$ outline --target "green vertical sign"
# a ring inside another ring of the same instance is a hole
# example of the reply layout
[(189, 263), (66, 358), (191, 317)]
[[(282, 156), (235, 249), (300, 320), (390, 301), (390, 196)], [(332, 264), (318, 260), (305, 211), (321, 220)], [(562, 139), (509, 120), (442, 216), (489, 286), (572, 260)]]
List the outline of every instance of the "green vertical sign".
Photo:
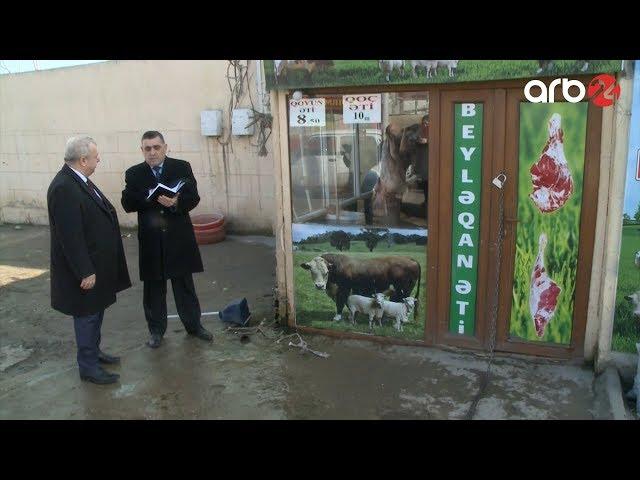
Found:
[(451, 333), (465, 335), (474, 335), (476, 302), (480, 220), (482, 145), (483, 105), (479, 103), (455, 103), (454, 140), (453, 199), (452, 256), (451, 260), (452, 270), (450, 321), (449, 328)]

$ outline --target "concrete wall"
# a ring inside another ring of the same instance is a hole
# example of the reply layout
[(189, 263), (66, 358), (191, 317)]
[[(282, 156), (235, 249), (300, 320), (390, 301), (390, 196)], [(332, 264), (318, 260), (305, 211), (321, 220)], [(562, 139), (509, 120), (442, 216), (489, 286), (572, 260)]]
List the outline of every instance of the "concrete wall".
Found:
[(611, 349), (615, 311), (615, 304), (617, 291), (618, 271), (621, 247), (622, 231), (622, 221), (624, 205), (624, 195), (629, 137), (629, 128), (631, 113), (633, 86), (633, 70), (630, 62), (625, 62), (627, 66), (625, 73), (619, 76), (618, 80), (621, 90), (620, 97), (615, 106), (613, 121), (615, 130), (611, 148), (612, 154), (608, 178), (607, 213), (604, 219), (598, 218), (604, 223), (605, 233), (602, 246), (602, 275), (600, 279), (600, 291), (598, 309), (599, 324), (597, 345), (595, 357), (596, 371), (602, 372), (613, 360)]
[[(197, 180), (202, 201), (193, 213), (220, 211), (227, 215), (232, 231), (272, 233), (275, 214), (272, 142), (267, 143), (268, 156), (257, 156), (256, 137), (232, 137), (233, 153), (228, 146), (226, 156), (220, 143), (215, 137), (203, 137), (200, 132), (200, 111), (210, 109), (223, 109), (223, 141), (227, 138), (231, 94), (226, 76), (228, 64), (226, 60), (204, 61), (154, 61), (115, 61), (69, 68), (0, 76), (0, 221), (12, 223), (48, 223), (46, 208), (46, 190), (52, 178), (62, 165), (65, 141), (71, 135), (86, 134), (96, 139), (102, 160), (92, 178), (117, 208), (121, 224), (129, 227), (137, 224), (136, 214), (125, 214), (120, 205), (120, 196), (124, 183), (124, 170), (143, 160), (139, 147), (141, 134), (146, 130), (160, 130), (169, 146), (168, 155), (190, 161)], [(254, 105), (259, 109), (255, 78), (256, 60), (249, 62), (249, 84)], [(249, 97), (245, 91), (238, 107), (250, 107)], [(222, 157), (226, 157), (226, 170)]]

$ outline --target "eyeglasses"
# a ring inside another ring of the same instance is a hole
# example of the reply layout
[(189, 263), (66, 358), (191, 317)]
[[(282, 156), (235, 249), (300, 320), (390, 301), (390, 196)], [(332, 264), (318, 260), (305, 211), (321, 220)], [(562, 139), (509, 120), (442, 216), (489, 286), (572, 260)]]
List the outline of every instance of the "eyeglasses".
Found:
[(155, 145), (151, 146), (147, 146), (142, 149), (146, 152), (150, 152), (152, 149), (156, 151), (160, 151), (163, 147), (165, 145)]

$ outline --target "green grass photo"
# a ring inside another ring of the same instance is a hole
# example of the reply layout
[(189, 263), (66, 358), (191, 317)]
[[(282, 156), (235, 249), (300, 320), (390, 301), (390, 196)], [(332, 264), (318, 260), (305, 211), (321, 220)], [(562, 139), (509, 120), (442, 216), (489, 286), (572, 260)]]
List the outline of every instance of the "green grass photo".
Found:
[(620, 258), (618, 272), (618, 281), (612, 343), (612, 350), (630, 353), (636, 353), (635, 343), (640, 342), (640, 317), (633, 315), (633, 304), (624, 297), (640, 290), (640, 269), (634, 263), (636, 252), (640, 251), (640, 225), (627, 225), (623, 227)]
[(424, 69), (418, 69), (418, 75), (414, 78), (410, 71), (410, 66), (406, 63), (402, 72), (396, 70), (391, 73), (390, 82), (386, 81), (385, 74), (381, 69), (377, 60), (333, 60), (333, 65), (325, 68), (317, 68), (309, 75), (305, 69), (287, 71), (286, 79), (281, 77), (275, 84), (274, 60), (266, 60), (264, 65), (268, 88), (313, 87), (323, 87), (357, 85), (396, 84), (422, 84), (476, 81), (575, 74), (588, 73), (606, 73), (620, 71), (622, 60), (590, 60), (586, 72), (581, 71), (585, 61), (579, 60), (555, 60), (543, 73), (538, 73), (541, 64), (536, 60), (459, 60), (454, 76), (449, 76), (448, 68), (438, 67), (431, 78), (427, 78)]

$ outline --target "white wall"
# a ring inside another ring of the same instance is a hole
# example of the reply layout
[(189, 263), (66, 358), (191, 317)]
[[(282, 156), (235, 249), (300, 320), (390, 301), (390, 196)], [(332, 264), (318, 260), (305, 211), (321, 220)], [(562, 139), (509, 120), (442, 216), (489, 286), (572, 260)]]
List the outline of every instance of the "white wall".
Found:
[[(226, 175), (223, 163), (223, 148), (216, 138), (200, 136), (200, 111), (210, 109), (223, 109), (223, 140), (227, 136), (230, 95), (226, 60), (202, 61), (113, 61), (83, 66), (0, 76), (0, 220), (12, 223), (48, 223), (46, 208), (46, 192), (51, 179), (62, 166), (65, 141), (71, 135), (86, 134), (96, 139), (102, 160), (92, 179), (117, 207), (121, 225), (136, 225), (136, 214), (126, 214), (119, 204), (124, 182), (124, 171), (130, 166), (143, 161), (139, 148), (141, 134), (148, 129), (162, 131), (169, 146), (169, 155), (189, 161), (198, 181), (201, 203), (192, 213), (220, 211), (227, 215), (230, 229), (237, 232), (272, 232), (275, 212), (272, 143), (267, 143), (268, 157), (258, 157), (255, 137), (232, 137), (233, 152), (228, 152)], [(255, 75), (256, 61), (249, 62), (249, 84), (254, 105), (258, 108)], [(251, 106), (246, 92), (239, 103), (240, 108)]]

